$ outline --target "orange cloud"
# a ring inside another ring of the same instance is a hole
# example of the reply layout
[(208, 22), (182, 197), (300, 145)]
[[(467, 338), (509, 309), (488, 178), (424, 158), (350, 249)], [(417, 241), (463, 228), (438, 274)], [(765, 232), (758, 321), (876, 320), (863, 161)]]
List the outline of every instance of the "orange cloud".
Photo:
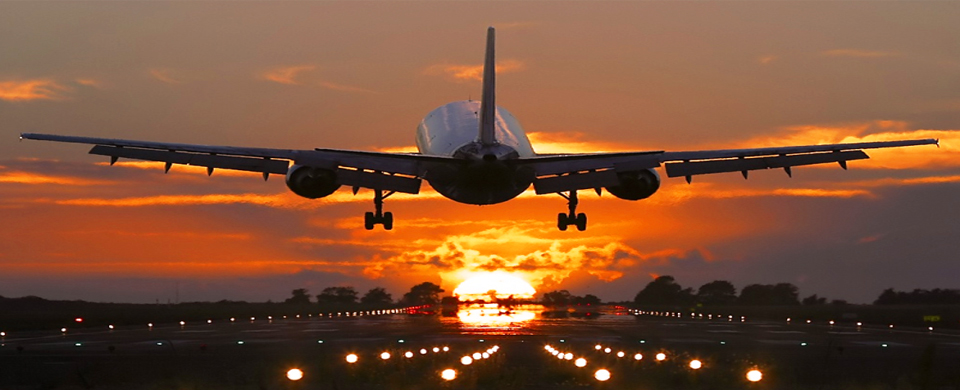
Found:
[(778, 57), (773, 55), (766, 55), (758, 58), (757, 61), (762, 65), (767, 65), (771, 63), (776, 60), (777, 60)]
[[(423, 74), (432, 75), (444, 75), (455, 81), (461, 82), (468, 81), (477, 81), (482, 80), (483, 65), (466, 65), (444, 64), (436, 64), (428, 67)], [(508, 60), (498, 61), (496, 68), (498, 74), (522, 71), (525, 67), (524, 63), (518, 60), (506, 59)]]
[(282, 84), (293, 85), (298, 85), (302, 84), (295, 79), (302, 73), (315, 70), (317, 66), (311, 65), (298, 65), (296, 66), (290, 66), (274, 68), (265, 72), (261, 75), (261, 78), (270, 81)]
[(76, 83), (81, 85), (93, 87), (97, 87), (98, 88), (102, 86), (101, 82), (95, 79), (89, 78), (79, 78), (75, 80)]
[(895, 52), (875, 51), (871, 50), (853, 49), (835, 49), (831, 50), (827, 50), (820, 53), (824, 56), (839, 57), (868, 58), (874, 58), (898, 56), (901, 54)]
[(71, 89), (62, 85), (51, 79), (34, 79), (32, 80), (22, 80), (4, 81), (0, 82), (0, 99), (10, 101), (52, 100), (62, 100), (66, 98), (61, 94)]
[(0, 172), (0, 183), (35, 184), (55, 184), (62, 185), (85, 186), (113, 184), (112, 182), (103, 180), (94, 180), (79, 178), (64, 176), (58, 176), (46, 175), (29, 172), (15, 172)]
[(177, 77), (175, 75), (176, 72), (171, 69), (159, 68), (148, 69), (149, 74), (154, 78), (162, 82), (170, 84), (179, 84), (183, 82)]

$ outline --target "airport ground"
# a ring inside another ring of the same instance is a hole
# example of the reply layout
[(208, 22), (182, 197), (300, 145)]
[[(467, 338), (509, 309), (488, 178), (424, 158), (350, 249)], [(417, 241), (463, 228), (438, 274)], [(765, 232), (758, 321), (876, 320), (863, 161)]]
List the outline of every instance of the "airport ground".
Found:
[[(216, 320), (115, 326), (113, 330), (102, 326), (60, 330), (22, 331), (5, 334), (0, 345), (0, 389), (525, 389), (956, 389), (960, 388), (960, 334), (954, 330), (872, 324), (838, 320), (833, 325), (823, 321), (754, 320), (729, 314), (699, 317), (642, 314), (607, 309), (588, 315), (557, 316), (516, 310), (509, 316), (486, 313), (474, 318), (377, 312), (318, 316), (220, 319)], [(293, 367), (302, 370), (304, 378), (293, 382), (285, 376)], [(754, 368), (763, 374), (760, 382), (750, 382), (745, 375)], [(457, 378), (447, 381), (440, 376), (445, 369), (455, 369)], [(610, 372), (608, 381), (599, 381), (594, 377), (601, 368)], [(689, 366), (694, 358), (703, 364), (698, 370)], [(349, 353), (358, 356), (355, 363), (346, 362)], [(472, 364), (463, 365), (462, 357), (471, 356)], [(579, 358), (585, 359), (585, 368), (575, 365)]]

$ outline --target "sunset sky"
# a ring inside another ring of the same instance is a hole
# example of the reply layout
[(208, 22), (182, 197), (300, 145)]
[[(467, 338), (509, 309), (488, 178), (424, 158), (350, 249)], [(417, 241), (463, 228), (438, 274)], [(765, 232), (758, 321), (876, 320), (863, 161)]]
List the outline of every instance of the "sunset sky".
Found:
[[(953, 2), (428, 2), (0, 2), (0, 295), (133, 302), (212, 300), (282, 300), (300, 286), (318, 292), (327, 286), (384, 287), (397, 298), (415, 284), (429, 280), (451, 291), (473, 271), (512, 271), (542, 292), (559, 288), (612, 300), (630, 300), (653, 276), (672, 275), (686, 288), (725, 278), (740, 288), (750, 283), (795, 283), (803, 296), (813, 294), (856, 302), (872, 302), (884, 288), (960, 288), (960, 22), (960, 4)], [(497, 206), (470, 206), (444, 199), (424, 184), (420, 196), (392, 196), (385, 205), (397, 218), (394, 231), (363, 231), (362, 213), (374, 209), (370, 190), (354, 195), (346, 188), (316, 202), (295, 196), (277, 175), (265, 183), (259, 175), (176, 166), (165, 176), (162, 164), (123, 161), (110, 168), (106, 158), (88, 155), (89, 146), (16, 140), (20, 131), (215, 145), (396, 151), (413, 149), (415, 127), (427, 112), (447, 102), (480, 97), (479, 73), (487, 25), (498, 28), (498, 103), (517, 116), (539, 153), (645, 150), (694, 150), (939, 137), (940, 145), (868, 152), (871, 160), (850, 162), (848, 172), (835, 165), (794, 169), (792, 180), (781, 171), (753, 172), (747, 182), (737, 173), (695, 177), (693, 184), (665, 177), (660, 191), (648, 200), (631, 202), (584, 192), (579, 209), (591, 218), (587, 232), (556, 231), (556, 213), (567, 210), (562, 197), (525, 195)]]

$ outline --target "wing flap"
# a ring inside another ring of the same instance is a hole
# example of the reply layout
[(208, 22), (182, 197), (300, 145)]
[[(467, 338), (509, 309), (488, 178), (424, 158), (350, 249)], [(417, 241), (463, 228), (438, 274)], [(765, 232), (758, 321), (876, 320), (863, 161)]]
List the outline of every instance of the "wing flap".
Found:
[(533, 184), (537, 195), (554, 193), (566, 191), (614, 186), (619, 185), (620, 181), (615, 171), (610, 169), (601, 171), (563, 175), (536, 179)]
[(573, 155), (558, 155), (542, 156), (521, 159), (519, 163), (532, 167), (538, 176), (546, 176), (613, 168), (620, 170), (636, 170), (660, 167), (660, 151), (653, 152), (609, 153)]
[(126, 158), (150, 161), (155, 161), (179, 164), (246, 171), (263, 173), (286, 174), (289, 164), (287, 160), (275, 160), (267, 158), (241, 157), (156, 150), (96, 145), (90, 150), (90, 154), (109, 156), (113, 158)]
[(337, 179), (341, 184), (350, 186), (415, 194), (419, 193), (421, 183), (420, 179), (373, 172), (367, 172), (358, 170), (342, 169), (337, 169)]
[(665, 163), (667, 177), (677, 177), (728, 172), (738, 172), (776, 168), (787, 168), (795, 166), (811, 165), (834, 162), (843, 163), (852, 160), (868, 159), (867, 154), (859, 149), (852, 151), (843, 151), (771, 157), (745, 158), (684, 162)]

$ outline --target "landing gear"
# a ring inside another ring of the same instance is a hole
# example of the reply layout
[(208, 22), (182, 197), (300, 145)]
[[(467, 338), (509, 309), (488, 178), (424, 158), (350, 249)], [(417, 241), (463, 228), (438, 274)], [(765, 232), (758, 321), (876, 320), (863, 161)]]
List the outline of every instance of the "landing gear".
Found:
[(366, 230), (372, 230), (376, 224), (382, 224), (385, 230), (392, 230), (393, 226), (393, 214), (390, 212), (383, 213), (383, 203), (386, 198), (394, 194), (393, 190), (385, 194), (383, 190), (374, 190), (375, 194), (374, 201), (376, 212), (366, 212), (364, 216), (364, 226)]
[(571, 190), (568, 195), (561, 193), (558, 194), (568, 200), (568, 204), (569, 214), (559, 213), (557, 220), (557, 226), (560, 231), (566, 231), (569, 225), (575, 225), (578, 231), (585, 231), (587, 226), (587, 216), (583, 213), (576, 213), (576, 208), (579, 202), (578, 201), (577, 190)]

